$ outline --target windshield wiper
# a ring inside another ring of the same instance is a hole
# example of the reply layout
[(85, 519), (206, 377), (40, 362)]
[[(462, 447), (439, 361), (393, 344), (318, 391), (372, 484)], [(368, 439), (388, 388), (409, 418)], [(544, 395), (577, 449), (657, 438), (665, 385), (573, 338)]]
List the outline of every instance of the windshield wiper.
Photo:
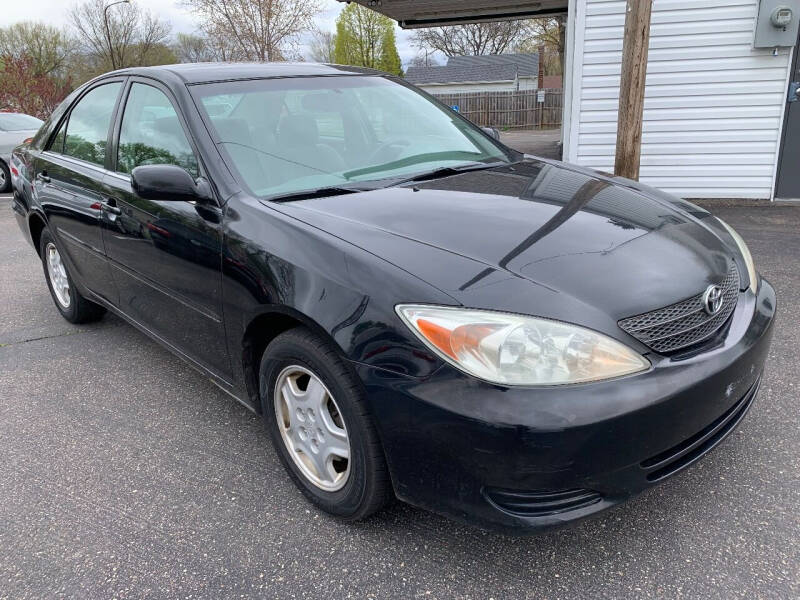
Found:
[(370, 188), (343, 186), (330, 186), (275, 195), (264, 198), (264, 200), (275, 202), (282, 202), (307, 199), (311, 199), (342, 195), (356, 193), (368, 190)]
[(455, 167), (442, 167), (410, 177), (393, 181), (390, 185), (397, 186), (407, 183), (431, 180), (458, 174), (466, 172), (493, 168), (498, 166), (510, 164), (503, 161), (495, 161), (488, 163), (481, 163)]

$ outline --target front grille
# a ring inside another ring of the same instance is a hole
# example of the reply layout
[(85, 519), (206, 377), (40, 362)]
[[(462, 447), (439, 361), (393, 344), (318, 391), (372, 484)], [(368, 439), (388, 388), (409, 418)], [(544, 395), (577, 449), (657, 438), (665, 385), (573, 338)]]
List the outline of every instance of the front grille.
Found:
[(707, 315), (703, 305), (703, 293), (688, 299), (660, 309), (621, 320), (617, 323), (622, 329), (655, 351), (666, 354), (697, 344), (713, 336), (726, 322), (736, 306), (739, 290), (739, 276), (736, 265), (732, 263), (727, 275), (719, 285), (723, 291), (723, 302), (721, 310), (713, 315)]
[(601, 495), (596, 491), (584, 489), (578, 489), (555, 491), (523, 491), (488, 488), (484, 490), (485, 496), (496, 506), (506, 512), (522, 516), (544, 516), (562, 513), (586, 507), (601, 501)]
[(760, 382), (760, 377), (746, 394), (721, 416), (702, 430), (684, 441), (640, 463), (640, 467), (649, 471), (646, 477), (648, 481), (654, 482), (665, 478), (684, 468), (697, 460), (717, 445), (733, 431), (746, 414), (757, 394)]

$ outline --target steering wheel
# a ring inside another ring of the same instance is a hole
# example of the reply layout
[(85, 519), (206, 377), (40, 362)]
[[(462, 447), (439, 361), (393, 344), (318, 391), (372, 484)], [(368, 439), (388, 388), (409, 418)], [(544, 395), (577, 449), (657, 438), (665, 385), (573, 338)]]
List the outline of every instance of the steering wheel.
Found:
[[(389, 162), (397, 157), (401, 153), (402, 149), (411, 145), (410, 140), (402, 138), (389, 138), (380, 144), (370, 155), (368, 164), (375, 164)], [(391, 150), (396, 148), (396, 152)]]

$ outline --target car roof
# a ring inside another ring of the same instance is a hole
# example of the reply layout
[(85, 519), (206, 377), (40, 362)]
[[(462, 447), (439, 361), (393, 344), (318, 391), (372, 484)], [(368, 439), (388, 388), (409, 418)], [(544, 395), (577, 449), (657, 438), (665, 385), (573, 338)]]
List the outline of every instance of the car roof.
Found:
[[(188, 84), (246, 79), (343, 75), (384, 75), (379, 71), (359, 67), (299, 62), (252, 62), (250, 63), (198, 63), (178, 64), (149, 67), (138, 67), (123, 69), (113, 72), (114, 75), (136, 75), (149, 76), (158, 79), (177, 78)], [(113, 74), (109, 73), (102, 77)]]

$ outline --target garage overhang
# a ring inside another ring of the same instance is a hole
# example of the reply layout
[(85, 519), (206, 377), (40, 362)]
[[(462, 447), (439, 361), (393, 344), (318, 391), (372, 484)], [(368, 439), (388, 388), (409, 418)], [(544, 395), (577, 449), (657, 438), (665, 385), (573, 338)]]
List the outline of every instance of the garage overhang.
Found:
[[(567, 11), (568, 0), (519, 0), (515, 1), (477, 0), (355, 0), (360, 4), (394, 19), (402, 28), (418, 28), (479, 22), (509, 20), (562, 14)], [(343, 3), (349, 0), (338, 0)]]

